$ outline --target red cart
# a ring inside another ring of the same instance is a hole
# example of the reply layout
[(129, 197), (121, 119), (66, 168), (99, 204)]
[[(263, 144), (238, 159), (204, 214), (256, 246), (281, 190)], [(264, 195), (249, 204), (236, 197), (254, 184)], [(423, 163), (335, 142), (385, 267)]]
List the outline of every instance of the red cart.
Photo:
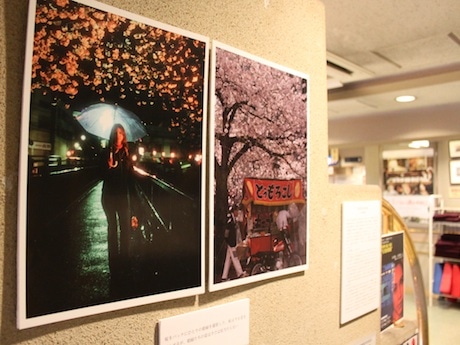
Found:
[[(244, 229), (246, 239), (237, 249), (241, 260), (245, 262), (246, 269), (251, 275), (302, 264), (301, 256), (295, 250), (297, 240), (293, 219), (305, 205), (305, 200), (303, 184), (301, 179), (287, 180), (265, 179), (245, 178), (244, 182), (243, 197), (242, 203), (245, 215), (244, 220), (245, 224)], [(290, 226), (280, 227), (277, 223), (277, 217), (280, 212), (288, 212), (291, 216)]]

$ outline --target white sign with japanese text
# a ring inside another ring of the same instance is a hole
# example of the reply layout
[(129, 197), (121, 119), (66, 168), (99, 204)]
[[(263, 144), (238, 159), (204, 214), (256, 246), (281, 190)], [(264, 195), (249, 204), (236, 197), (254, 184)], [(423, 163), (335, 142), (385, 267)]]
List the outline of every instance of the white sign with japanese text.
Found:
[(381, 227), (381, 204), (380, 200), (371, 200), (369, 201), (356, 201), (344, 202), (342, 208), (342, 266), (341, 289), (341, 312), (340, 323), (344, 324), (378, 308), (380, 296)]
[(249, 298), (237, 301), (168, 318), (162, 319), (158, 323), (159, 337), (159, 345), (179, 345), (186, 344), (213, 345), (217, 344), (245, 345), (249, 344)]

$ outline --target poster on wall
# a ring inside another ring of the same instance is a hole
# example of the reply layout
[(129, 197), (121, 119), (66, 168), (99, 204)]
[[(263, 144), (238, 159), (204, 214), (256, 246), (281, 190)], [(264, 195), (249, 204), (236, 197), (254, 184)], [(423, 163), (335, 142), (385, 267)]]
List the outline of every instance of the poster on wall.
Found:
[(218, 42), (213, 42), (211, 58), (211, 68), (210, 163), (210, 253), (209, 286), (212, 291), (306, 270), (308, 258), (308, 197), (307, 179), (308, 161), (308, 128), (309, 76), (272, 63)]
[(384, 196), (430, 195), (433, 194), (434, 186), (433, 187), (434, 175), (434, 151), (431, 147), (427, 149), (383, 151), (384, 183)]
[(204, 293), (204, 188), (208, 55), (208, 39), (204, 37), (90, 0), (34, 0), (30, 2), (24, 82), (20, 163), (18, 236), (18, 328), (26, 328), (88, 315)]
[(449, 163), (449, 167), (450, 185), (459, 185), (460, 183), (460, 160), (451, 160)]
[(379, 304), (380, 268), (381, 204), (381, 200), (365, 200), (361, 201), (344, 201), (342, 207), (342, 216), (341, 271), (340, 324), (343, 325), (377, 309)]
[(403, 318), (404, 306), (404, 233), (401, 232), (386, 234), (382, 236), (382, 259), (381, 282), (381, 331), (385, 330)]

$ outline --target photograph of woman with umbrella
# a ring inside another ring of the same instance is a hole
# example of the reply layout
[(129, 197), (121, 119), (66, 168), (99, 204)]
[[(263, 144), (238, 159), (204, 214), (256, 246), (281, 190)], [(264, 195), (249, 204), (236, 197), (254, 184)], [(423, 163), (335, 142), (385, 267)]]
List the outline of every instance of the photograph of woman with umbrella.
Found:
[(23, 133), (21, 139), (18, 244), (18, 328), (25, 328), (110, 311), (204, 293), (205, 211), (206, 121), (208, 58), (208, 38), (176, 28), (90, 0), (31, 0), (29, 16), (25, 76), (23, 100)]

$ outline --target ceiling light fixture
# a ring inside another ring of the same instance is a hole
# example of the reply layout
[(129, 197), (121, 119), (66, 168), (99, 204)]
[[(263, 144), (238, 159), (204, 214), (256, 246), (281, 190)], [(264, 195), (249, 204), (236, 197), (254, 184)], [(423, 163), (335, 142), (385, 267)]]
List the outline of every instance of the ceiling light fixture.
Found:
[(403, 95), (395, 98), (396, 101), (400, 103), (406, 103), (415, 101), (416, 97), (412, 95)]
[(409, 143), (408, 147), (418, 149), (421, 148), (426, 148), (430, 146), (430, 144), (429, 140), (416, 140)]

